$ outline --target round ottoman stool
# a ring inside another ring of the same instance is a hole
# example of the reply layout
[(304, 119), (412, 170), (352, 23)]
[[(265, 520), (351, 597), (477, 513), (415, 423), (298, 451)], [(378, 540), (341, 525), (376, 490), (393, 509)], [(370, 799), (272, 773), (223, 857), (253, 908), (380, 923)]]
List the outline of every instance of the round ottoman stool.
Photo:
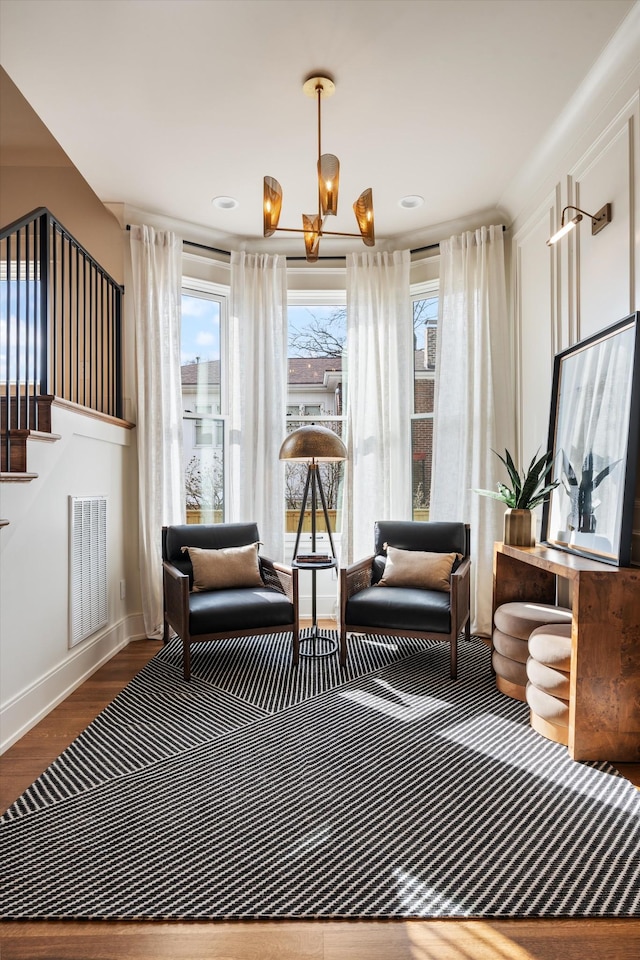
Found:
[(526, 667), (527, 677), (526, 700), (530, 708), (530, 724), (543, 737), (568, 746), (571, 651), (571, 624), (556, 623), (534, 629), (529, 638), (529, 657)]
[(492, 665), (496, 675), (496, 687), (505, 695), (526, 702), (526, 688), (528, 680), (526, 664), (530, 653), (528, 643), (532, 631), (544, 625), (553, 624), (571, 625), (571, 610), (553, 605), (521, 601), (505, 603), (496, 608), (494, 615), (494, 628), (492, 636)]

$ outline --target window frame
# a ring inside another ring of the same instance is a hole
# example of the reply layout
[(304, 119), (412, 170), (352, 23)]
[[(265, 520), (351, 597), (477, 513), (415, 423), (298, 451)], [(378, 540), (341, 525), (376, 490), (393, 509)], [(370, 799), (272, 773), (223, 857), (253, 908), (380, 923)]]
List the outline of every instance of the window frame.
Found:
[(186, 417), (183, 411), (183, 419), (194, 420), (194, 449), (206, 449), (206, 445), (195, 443), (196, 433), (195, 422), (200, 421), (211, 421), (212, 433), (217, 430), (216, 423), (222, 422), (223, 497), (222, 523), (226, 521), (230, 492), (230, 483), (227, 459), (229, 447), (229, 388), (228, 365), (229, 323), (229, 307), (230, 291), (229, 287), (215, 282), (189, 276), (182, 274), (181, 295), (195, 297), (218, 303), (219, 307), (220, 365), (220, 413), (205, 414), (197, 412)]
[[(413, 327), (414, 304), (418, 301), (440, 297), (440, 282), (439, 278), (420, 282), (411, 285), (410, 290), (412, 331)], [(413, 394), (412, 405), (412, 413), (410, 419), (411, 453), (413, 457), (413, 423), (420, 421), (434, 421), (435, 409), (429, 413), (415, 413), (415, 357), (414, 355), (412, 365)], [(413, 462), (411, 461), (409, 467), (409, 480), (411, 491), (412, 519), (415, 515), (413, 481)], [(426, 379), (433, 379), (435, 385), (437, 371), (435, 363), (433, 368), (425, 367), (425, 371), (432, 376)], [(435, 327), (439, 330), (439, 313)], [(432, 472), (433, 470), (433, 449), (432, 451)], [(427, 346), (425, 336), (425, 354)]]

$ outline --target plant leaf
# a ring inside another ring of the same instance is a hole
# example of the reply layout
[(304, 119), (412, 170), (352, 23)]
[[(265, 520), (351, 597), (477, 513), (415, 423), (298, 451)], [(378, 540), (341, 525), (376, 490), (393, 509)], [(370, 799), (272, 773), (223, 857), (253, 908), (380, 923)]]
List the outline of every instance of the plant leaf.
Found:
[(531, 503), (532, 499), (538, 496), (537, 488), (543, 483), (544, 479), (551, 469), (551, 459), (552, 455), (550, 450), (536, 461), (535, 457), (530, 464), (520, 496), (518, 506), (522, 508), (531, 508)]
[(501, 493), (489, 490), (479, 489), (474, 488), (473, 492), (502, 502), (507, 503), (504, 497)]
[(572, 485), (578, 485), (577, 477), (567, 457), (565, 452), (563, 450), (562, 454), (563, 458), (563, 469), (567, 478), (568, 482)]
[(511, 508), (515, 507), (516, 503), (516, 498), (514, 492), (505, 485), (499, 482), (497, 486), (502, 499)]
[(533, 498), (530, 503), (529, 508), (533, 509), (545, 500), (553, 490), (561, 483), (557, 480), (548, 485), (538, 492)]
[(618, 459), (610, 464), (601, 471), (600, 472), (593, 481), (593, 489), (597, 488), (602, 481), (613, 469), (617, 464), (621, 462), (621, 459)]
[(505, 457), (503, 457), (494, 450), (494, 452), (505, 466), (512, 484), (514, 499), (517, 501), (521, 487), (521, 479), (518, 471), (508, 450), (505, 450)]

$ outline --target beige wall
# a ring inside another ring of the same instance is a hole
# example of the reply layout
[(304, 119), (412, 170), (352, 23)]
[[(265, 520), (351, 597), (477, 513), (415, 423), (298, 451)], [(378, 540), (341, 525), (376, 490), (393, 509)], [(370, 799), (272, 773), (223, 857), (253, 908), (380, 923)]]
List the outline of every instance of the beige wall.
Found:
[(124, 282), (124, 260), (125, 239), (116, 219), (104, 206), (5, 72), (0, 67), (0, 226), (5, 226), (41, 206), (46, 207), (120, 284)]
[(123, 255), (124, 247), (123, 233), (115, 219), (99, 200), (74, 167), (16, 167), (0, 165), (0, 225), (5, 226), (27, 214), (37, 207), (46, 207), (118, 283), (124, 283)]

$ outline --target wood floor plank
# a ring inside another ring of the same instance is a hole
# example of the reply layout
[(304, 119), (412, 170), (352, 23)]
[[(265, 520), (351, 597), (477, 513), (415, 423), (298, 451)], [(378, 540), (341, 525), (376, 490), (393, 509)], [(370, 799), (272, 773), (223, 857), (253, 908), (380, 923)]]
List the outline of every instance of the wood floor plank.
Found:
[(605, 921), (597, 920), (510, 920), (506, 921), (456, 920), (413, 921), (402, 922), (345, 924), (331, 924), (324, 928), (325, 949), (324, 960), (432, 960), (553, 960), (583, 960), (588, 956), (611, 960), (630, 960), (637, 957), (640, 944), (640, 921), (628, 920)]
[(155, 922), (119, 924), (75, 922), (61, 923), (29, 924), (22, 928), (17, 924), (7, 925), (16, 928), (8, 937), (5, 930), (0, 931), (1, 960), (90, 960), (180, 960), (238, 958), (245, 960), (323, 960), (323, 933), (321, 925), (288, 923), (232, 924), (228, 923), (167, 924)]
[(0, 930), (0, 943), (2, 960), (153, 960), (303, 960), (559, 960), (582, 960), (590, 955), (600, 960), (636, 960), (640, 952), (640, 920), (607, 920), (415, 921), (325, 921), (229, 923), (98, 922), (6, 923)]
[[(585, 956), (603, 960), (636, 960), (640, 953), (640, 920), (580, 920), (446, 921), (360, 921), (356, 922), (284, 921), (239, 923), (70, 921), (8, 922), (0, 925), (0, 957), (4, 960), (423, 960), (584, 960)], [(4, 810), (69, 744), (63, 741), (79, 727), (83, 730), (159, 649), (161, 644), (155, 641), (134, 641), (88, 680), (26, 736), (0, 758), (0, 804)], [(627, 765), (620, 771), (638, 785), (640, 781), (640, 765)], [(335, 628), (333, 620), (321, 625)]]

